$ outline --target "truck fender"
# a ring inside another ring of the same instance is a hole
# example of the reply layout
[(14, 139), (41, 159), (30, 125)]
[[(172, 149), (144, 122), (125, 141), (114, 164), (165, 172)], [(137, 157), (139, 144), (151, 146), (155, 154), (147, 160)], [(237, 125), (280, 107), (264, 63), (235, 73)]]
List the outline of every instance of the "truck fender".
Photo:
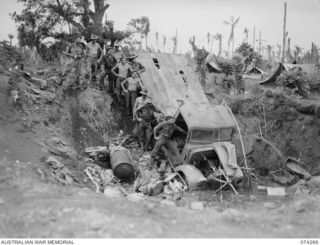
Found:
[(175, 170), (185, 177), (185, 179), (188, 185), (189, 189), (194, 189), (201, 188), (205, 186), (206, 186), (207, 180), (204, 176), (199, 169), (192, 165), (187, 164), (183, 164), (176, 167), (175, 166)]

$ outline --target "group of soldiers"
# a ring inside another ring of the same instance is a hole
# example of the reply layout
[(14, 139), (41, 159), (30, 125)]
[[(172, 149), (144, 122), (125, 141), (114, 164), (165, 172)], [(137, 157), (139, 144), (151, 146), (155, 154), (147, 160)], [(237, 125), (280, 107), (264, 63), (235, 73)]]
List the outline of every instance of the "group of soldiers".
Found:
[[(154, 106), (146, 88), (145, 89), (139, 74), (145, 71), (145, 67), (135, 60), (139, 55), (133, 54), (125, 56), (118, 43), (114, 43), (113, 47), (109, 46), (106, 39), (102, 46), (97, 41), (99, 37), (93, 34), (87, 44), (83, 39), (77, 38), (67, 49), (66, 55), (73, 59), (69, 66), (73, 69), (66, 69), (64, 73), (68, 73), (69, 78), (71, 76), (71, 83), (75, 84), (81, 87), (88, 87), (87, 80), (92, 86), (96, 86), (100, 89), (104, 89), (105, 84), (110, 95), (115, 95), (115, 99), (120, 106), (124, 107), (127, 115), (131, 115), (136, 126), (138, 139), (141, 147), (144, 151), (151, 150), (151, 144), (152, 135), (155, 135), (156, 142), (151, 152), (151, 166), (154, 165), (154, 160), (161, 150), (162, 146), (168, 149), (173, 149), (171, 142), (172, 133), (176, 130), (185, 133), (183, 129), (174, 124), (173, 120), (168, 120), (157, 125), (158, 121), (156, 117), (156, 113), (161, 113), (159, 109)], [(125, 106), (123, 102), (125, 99)]]

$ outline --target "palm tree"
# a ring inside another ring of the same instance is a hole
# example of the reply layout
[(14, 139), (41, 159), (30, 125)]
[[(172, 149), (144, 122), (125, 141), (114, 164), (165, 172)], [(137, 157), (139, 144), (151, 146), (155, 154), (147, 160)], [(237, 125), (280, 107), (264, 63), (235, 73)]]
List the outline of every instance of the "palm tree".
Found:
[(290, 48), (291, 42), (291, 38), (288, 38), (287, 41), (287, 49), (286, 54), (287, 58), (287, 62), (291, 63), (292, 62), (291, 51), (291, 46)]
[(299, 63), (298, 58), (299, 60), (299, 55), (300, 55), (302, 50), (301, 47), (300, 47), (297, 45), (296, 44), (294, 51), (294, 58), (297, 63)]
[(232, 40), (232, 54), (234, 51), (234, 31), (235, 27), (239, 21), (240, 17), (240, 16), (235, 20), (233, 16), (230, 17), (230, 22), (226, 21), (223, 21), (224, 24), (229, 25), (230, 25), (231, 29), (230, 35), (228, 41), (228, 50), (230, 53), (230, 44)]
[(155, 34), (156, 39), (157, 51), (158, 52), (159, 52), (158, 41), (159, 37), (159, 33), (157, 31)]
[(213, 51), (213, 45), (214, 37), (212, 34), (211, 38), (210, 51), (211, 54)]
[(245, 35), (244, 42), (248, 42), (248, 37), (249, 29), (246, 27), (245, 26), (244, 33)]
[(150, 31), (150, 22), (148, 17), (144, 16), (142, 16), (142, 17), (134, 19), (130, 19), (132, 20), (127, 24), (130, 26), (135, 29), (136, 32), (140, 34), (140, 41), (142, 41), (143, 36), (145, 39), (146, 50), (148, 47), (148, 35)]
[(8, 34), (8, 36), (10, 40), (10, 44), (12, 47), (12, 40), (14, 37), (14, 35), (12, 34)]
[(270, 45), (268, 45), (266, 46), (268, 58), (268, 63), (271, 64), (271, 56), (272, 48), (274, 48)]
[(277, 54), (277, 58), (279, 62), (281, 58), (282, 49), (282, 46), (278, 44), (277, 45), (277, 49), (278, 47)]
[(172, 52), (174, 55), (177, 51), (177, 37), (175, 36), (170, 39), (173, 41), (173, 48)]
[(218, 56), (221, 56), (222, 50), (222, 38), (223, 38), (222, 34), (218, 33), (217, 33), (212, 37), (219, 41), (219, 49)]
[(211, 35), (209, 31), (207, 34), (208, 50), (209, 52), (210, 49), (210, 45)]
[(163, 52), (165, 52), (166, 42), (166, 36), (163, 36)]

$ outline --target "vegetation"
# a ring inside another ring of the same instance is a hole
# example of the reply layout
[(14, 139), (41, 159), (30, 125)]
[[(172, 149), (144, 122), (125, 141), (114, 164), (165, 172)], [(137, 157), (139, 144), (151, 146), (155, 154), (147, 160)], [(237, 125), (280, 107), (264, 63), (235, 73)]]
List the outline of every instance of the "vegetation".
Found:
[(139, 34), (140, 34), (140, 41), (142, 42), (143, 37), (145, 40), (145, 44), (146, 50), (148, 47), (148, 35), (150, 31), (150, 22), (148, 17), (144, 16), (141, 16), (143, 17), (133, 19), (128, 23), (128, 27), (129, 25), (133, 30), (135, 32)]
[(309, 90), (310, 89), (308, 84), (310, 84), (311, 80), (309, 76), (305, 73), (303, 71), (301, 68), (295, 68), (288, 71), (284, 71), (277, 79), (277, 83), (281, 86), (286, 90), (299, 95), (306, 97)]
[[(110, 41), (112, 45), (115, 41), (123, 39), (131, 35), (131, 32), (114, 30), (114, 26), (112, 21), (108, 21), (103, 24), (103, 18), (109, 6), (104, 0), (95, 0), (93, 1), (87, 0), (17, 0), (24, 4), (21, 14), (13, 13), (12, 17), (18, 25), (18, 40), (21, 47), (27, 46), (31, 48), (36, 48), (41, 57), (47, 60), (56, 56), (54, 52), (62, 50), (56, 50), (60, 47), (64, 49), (65, 42), (74, 40), (77, 36), (83, 36), (87, 41), (93, 33)], [(44, 45), (45, 38), (54, 38), (57, 43), (52, 47), (48, 47)]]
[(205, 87), (206, 75), (206, 60), (209, 54), (204, 48), (200, 49), (196, 46), (195, 41), (196, 41), (194, 36), (188, 40), (192, 48), (194, 54), (194, 58), (196, 61), (197, 66), (196, 68), (196, 72), (198, 72), (200, 76), (200, 83), (201, 83), (203, 87)]
[(259, 62), (261, 64), (262, 57), (255, 51), (253, 49), (248, 43), (244, 42), (236, 49), (236, 54), (238, 54), (242, 56), (243, 58), (243, 64), (244, 64), (242, 73), (244, 73), (246, 72), (248, 67), (252, 64), (259, 66)]
[(232, 41), (232, 54), (234, 51), (234, 31), (235, 27), (239, 21), (240, 17), (240, 16), (236, 19), (235, 20), (233, 16), (230, 17), (230, 22), (226, 21), (223, 21), (224, 24), (229, 25), (230, 25), (231, 29), (230, 35), (228, 41), (228, 52), (230, 52), (230, 44)]
[(0, 43), (0, 64), (3, 66), (9, 66), (13, 64), (14, 65), (19, 65), (22, 61), (22, 55), (20, 51), (16, 48), (11, 45), (9, 45), (7, 41), (3, 41), (1, 42)]

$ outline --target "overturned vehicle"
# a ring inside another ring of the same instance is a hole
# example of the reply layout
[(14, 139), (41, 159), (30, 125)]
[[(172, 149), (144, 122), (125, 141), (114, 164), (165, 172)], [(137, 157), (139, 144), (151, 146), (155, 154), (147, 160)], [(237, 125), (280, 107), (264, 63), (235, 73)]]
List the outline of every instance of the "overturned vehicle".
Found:
[(165, 149), (163, 150), (171, 163), (178, 163), (181, 165), (176, 164), (175, 169), (186, 181), (189, 188), (196, 188), (205, 186), (209, 183), (218, 183), (223, 186), (233, 183), (242, 179), (243, 174), (240, 168), (237, 164), (235, 146), (231, 142), (236, 130), (236, 125), (232, 116), (228, 110), (223, 105), (209, 105), (205, 104), (195, 105), (186, 104), (181, 106), (177, 114), (174, 119), (176, 125), (185, 130), (188, 134), (186, 135), (178, 131), (175, 131), (172, 138), (172, 142), (175, 146), (176, 152), (172, 153)]

